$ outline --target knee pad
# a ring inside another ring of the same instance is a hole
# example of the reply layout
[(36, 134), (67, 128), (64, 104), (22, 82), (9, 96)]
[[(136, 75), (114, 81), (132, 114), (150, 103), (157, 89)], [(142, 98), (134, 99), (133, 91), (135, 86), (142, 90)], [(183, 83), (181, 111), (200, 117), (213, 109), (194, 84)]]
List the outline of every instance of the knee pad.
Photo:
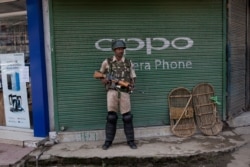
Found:
[(108, 112), (107, 119), (108, 122), (112, 123), (116, 123), (118, 118), (117, 114), (115, 113), (117, 112)]
[(129, 112), (125, 114), (123, 114), (123, 121), (126, 123), (131, 122), (133, 118), (133, 115)]

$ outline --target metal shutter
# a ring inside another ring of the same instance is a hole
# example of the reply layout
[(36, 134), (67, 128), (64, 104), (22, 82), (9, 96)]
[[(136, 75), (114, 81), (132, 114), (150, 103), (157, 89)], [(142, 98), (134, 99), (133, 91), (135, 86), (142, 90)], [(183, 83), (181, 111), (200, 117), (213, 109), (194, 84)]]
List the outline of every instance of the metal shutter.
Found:
[[(197, 84), (201, 82), (208, 82), (212, 84), (220, 101), (223, 102), (223, 79), (224, 55), (225, 43), (223, 35), (224, 31), (223, 22), (223, 0), (196, 0), (142, 1), (131, 0), (125, 1), (114, 1), (88, 0), (84, 1), (72, 0), (52, 0), (52, 33), (54, 47), (53, 56), (56, 127), (64, 127), (68, 130), (80, 130), (103, 129), (105, 124), (106, 112), (106, 95), (103, 87), (98, 80), (93, 79), (93, 71), (99, 70), (101, 63), (104, 59), (114, 54), (110, 51), (105, 51), (111, 46), (108, 40), (115, 39), (124, 39), (127, 43), (126, 57), (130, 58), (135, 64), (137, 79), (136, 90), (132, 97), (132, 111), (134, 115), (134, 125), (137, 127), (142, 126), (169, 125), (169, 117), (167, 100), (168, 94), (173, 88), (180, 87), (185, 87), (191, 90)], [(117, 126), (122, 127), (121, 115)], [(222, 112), (222, 105), (217, 109)]]
[(246, 107), (245, 103), (246, 93), (246, 85), (245, 87), (246, 81), (246, 39), (246, 13), (247, 15), (246, 8), (247, 10), (246, 0), (230, 0), (229, 3), (230, 4), (229, 11), (229, 46), (228, 75), (229, 73), (228, 80), (229, 78), (228, 85), (228, 112), (229, 118), (240, 113)]

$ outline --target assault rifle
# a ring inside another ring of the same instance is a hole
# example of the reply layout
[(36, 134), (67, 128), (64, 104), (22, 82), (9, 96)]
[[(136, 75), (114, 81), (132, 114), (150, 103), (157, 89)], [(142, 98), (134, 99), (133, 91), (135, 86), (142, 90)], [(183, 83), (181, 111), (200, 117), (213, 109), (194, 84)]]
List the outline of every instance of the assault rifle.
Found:
[(103, 79), (105, 78), (109, 81), (120, 86), (122, 86), (128, 88), (130, 86), (131, 86), (129, 82), (119, 80), (108, 74), (109, 75), (106, 75), (98, 71), (95, 71), (93, 77), (97, 79)]

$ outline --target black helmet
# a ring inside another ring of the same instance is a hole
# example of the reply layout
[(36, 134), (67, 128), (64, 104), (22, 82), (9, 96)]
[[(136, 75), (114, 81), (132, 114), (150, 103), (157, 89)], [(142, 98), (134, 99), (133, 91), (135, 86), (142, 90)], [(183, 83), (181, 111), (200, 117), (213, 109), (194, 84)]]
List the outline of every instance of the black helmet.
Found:
[(114, 50), (117, 48), (122, 48), (126, 49), (126, 43), (122, 40), (115, 40), (113, 41), (112, 42), (112, 47), (111, 45), (113, 51)]

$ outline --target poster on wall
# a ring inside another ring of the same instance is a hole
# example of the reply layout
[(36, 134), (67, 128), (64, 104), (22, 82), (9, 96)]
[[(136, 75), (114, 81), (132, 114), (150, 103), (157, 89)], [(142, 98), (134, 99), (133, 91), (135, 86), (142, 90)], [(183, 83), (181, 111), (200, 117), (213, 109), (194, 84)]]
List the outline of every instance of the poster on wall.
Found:
[(0, 54), (1, 73), (2, 81), (2, 86), (4, 102), (5, 117), (6, 121), (6, 126), (13, 127), (30, 128), (30, 123), (27, 93), (26, 85), (27, 79), (27, 68), (25, 67), (24, 60), (24, 54), (22, 53), (15, 53), (11, 54)]

